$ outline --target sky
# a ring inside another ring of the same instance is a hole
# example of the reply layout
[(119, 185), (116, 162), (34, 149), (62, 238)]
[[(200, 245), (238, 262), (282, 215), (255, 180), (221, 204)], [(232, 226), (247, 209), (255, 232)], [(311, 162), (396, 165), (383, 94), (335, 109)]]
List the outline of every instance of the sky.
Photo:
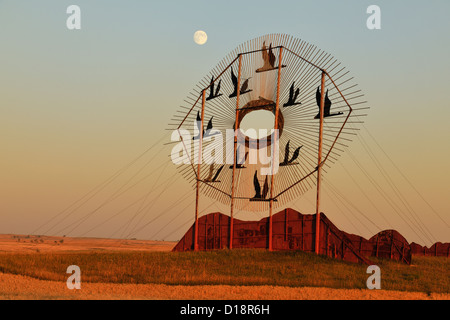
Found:
[[(220, 60), (241, 43), (264, 34), (283, 33), (305, 40), (332, 54), (349, 69), (364, 93), (370, 107), (361, 135), (364, 142), (355, 141), (325, 178), (325, 192), (322, 210), (341, 229), (370, 238), (378, 229), (357, 212), (354, 217), (326, 193), (328, 180), (381, 229), (395, 228), (409, 240), (429, 245), (431, 240), (449, 242), (450, 204), (448, 197), (450, 170), (445, 166), (450, 153), (450, 104), (447, 99), (450, 49), (449, 33), (450, 29), (450, 1), (276, 1), (141, 1), (21, 1), (0, 1), (0, 127), (2, 154), (0, 163), (0, 233), (29, 234), (108, 178), (163, 137), (168, 123), (190, 91)], [(114, 212), (153, 188), (176, 171), (168, 162), (167, 152), (152, 151), (152, 168), (165, 168), (146, 181), (103, 212), (98, 211), (78, 226), (77, 221), (93, 210), (114, 192), (113, 188), (133, 177), (133, 172), (118, 178), (117, 184), (92, 198), (91, 204), (81, 208), (48, 233), (67, 233), (72, 236), (117, 236), (130, 234), (124, 226), (136, 225), (134, 236), (145, 239), (178, 240), (188, 228), (194, 214), (192, 202), (181, 208), (171, 207), (179, 195), (192, 191), (188, 183), (180, 176), (174, 178), (146, 215), (134, 218), (131, 211), (112, 217)], [(373, 188), (367, 177), (351, 159), (354, 155), (386, 192), (392, 193), (377, 166), (369, 159), (364, 141), (377, 156), (391, 180), (411, 206), (404, 213), (423, 222), (434, 238), (427, 240), (416, 227), (415, 232)], [(67, 7), (73, 3), (81, 7), (81, 30), (70, 30), (66, 27)], [(373, 3), (381, 7), (381, 30), (368, 30), (366, 8)], [(301, 199), (288, 205), (304, 213), (314, 213), (314, 193), (309, 192)], [(208, 42), (201, 47), (193, 42), (193, 33), (203, 29), (208, 35)], [(201, 205), (203, 214), (215, 210), (206, 199)], [(152, 216), (164, 211), (164, 215), (152, 221)], [(227, 208), (218, 206), (217, 210), (227, 213)], [(263, 215), (248, 216), (259, 220)], [(365, 197), (369, 193), (372, 203)]]

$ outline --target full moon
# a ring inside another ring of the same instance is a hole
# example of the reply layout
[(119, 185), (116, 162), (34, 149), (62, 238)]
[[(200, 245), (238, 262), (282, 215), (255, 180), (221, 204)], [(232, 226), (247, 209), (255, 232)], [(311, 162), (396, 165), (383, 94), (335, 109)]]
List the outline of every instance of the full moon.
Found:
[(199, 30), (194, 33), (194, 37), (193, 38), (195, 43), (199, 44), (197, 45), (202, 45), (206, 43), (207, 41), (207, 35), (204, 31), (200, 30)]

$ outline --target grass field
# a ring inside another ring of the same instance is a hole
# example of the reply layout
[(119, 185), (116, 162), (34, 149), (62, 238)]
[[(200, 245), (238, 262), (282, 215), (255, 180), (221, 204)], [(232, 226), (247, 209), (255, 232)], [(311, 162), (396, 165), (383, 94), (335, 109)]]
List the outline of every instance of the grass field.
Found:
[[(365, 273), (367, 266), (332, 259), (303, 252), (269, 252), (265, 250), (221, 250), (206, 252), (145, 252), (141, 251), (93, 252), (19, 253), (0, 253), (0, 273), (25, 276), (37, 279), (54, 281), (65, 283), (68, 276), (65, 271), (69, 265), (78, 265), (81, 269), (82, 283), (125, 284), (190, 285), (271, 286), (300, 287), (322, 287), (346, 289), (364, 289), (369, 275)], [(386, 260), (373, 260), (381, 269), (381, 288), (387, 290), (421, 292), (429, 295), (433, 293), (450, 293), (450, 259), (430, 257), (413, 257), (413, 262), (410, 266)]]
[(321, 287), (296, 287), (274, 286), (239, 286), (217, 285), (197, 285), (193, 286), (179, 285), (149, 284), (87, 283), (82, 281), (81, 290), (71, 290), (67, 289), (65, 282), (58, 281), (40, 280), (23, 276), (0, 273), (0, 299), (87, 299), (91, 300), (100, 299), (148, 299), (157, 300), (161, 299), (168, 300), (174, 299), (179, 300), (204, 300), (209, 299), (224, 300), (315, 300), (319, 299), (336, 300), (382, 300), (386, 299), (403, 300), (450, 300), (450, 294), (434, 293), (428, 294), (420, 292), (411, 292), (387, 290), (347, 289), (337, 289)]

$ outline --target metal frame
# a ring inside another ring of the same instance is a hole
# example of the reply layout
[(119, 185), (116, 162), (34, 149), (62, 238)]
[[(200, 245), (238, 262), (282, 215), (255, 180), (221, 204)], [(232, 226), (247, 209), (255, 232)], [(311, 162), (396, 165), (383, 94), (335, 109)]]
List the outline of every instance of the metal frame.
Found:
[(315, 247), (315, 253), (319, 255), (320, 243), (320, 205), (321, 175), (322, 161), (323, 127), (324, 112), (325, 94), (324, 95), (325, 87), (325, 74), (322, 70), (321, 81), (321, 87), (320, 110), (320, 120), (319, 131), (318, 154), (317, 179), (316, 205), (316, 214)]
[(280, 47), (279, 52), (278, 70), (277, 83), (277, 88), (275, 112), (274, 135), (272, 159), (272, 170), (270, 191), (269, 206), (269, 237), (268, 250), (271, 251), (273, 250), (273, 223), (272, 219), (273, 211), (273, 190), (275, 181), (273, 159), (277, 150), (277, 145), (279, 145), (278, 136), (278, 121), (279, 107), (280, 85), (281, 78), (282, 60), (282, 55), (283, 47)]
[(242, 60), (242, 56), (240, 53), (238, 56), (239, 66), (238, 66), (237, 89), (236, 103), (235, 124), (235, 129), (233, 141), (233, 160), (232, 183), (231, 195), (230, 214), (230, 233), (229, 248), (232, 249), (233, 245), (233, 223), (234, 205), (235, 195), (234, 197), (235, 185), (235, 181), (237, 150), (237, 134), (236, 134), (239, 129), (239, 124), (237, 120), (239, 116), (239, 110), (240, 112), (239, 103), (240, 93), (241, 85), (240, 87), (241, 74)]
[[(199, 144), (199, 160), (196, 172), (190, 158), (191, 165), (196, 177), (196, 197), (194, 243), (194, 250), (198, 251), (198, 225), (199, 203), (199, 190), (201, 182), (229, 196), (231, 200), (230, 209), (230, 224), (229, 247), (231, 250), (233, 246), (233, 227), (234, 201), (237, 199), (251, 199), (242, 197), (235, 197), (235, 179), (237, 148), (237, 140), (236, 131), (238, 128), (237, 121), (240, 109), (239, 105), (242, 61), (243, 55), (264, 51), (261, 49), (239, 53), (209, 85), (202, 89), (200, 94), (182, 120), (177, 129), (178, 133), (181, 127), (197, 104), (202, 98), (201, 115), (201, 126)], [(201, 167), (202, 146), (204, 122), (205, 94), (206, 90), (220, 78), (237, 60), (239, 61), (235, 119), (236, 125), (234, 139), (234, 158), (232, 178), (231, 195), (200, 179)], [(272, 228), (273, 202), (283, 194), (316, 172), (317, 172), (316, 211), (316, 229), (315, 252), (319, 254), (320, 245), (319, 241), (320, 225), (320, 207), (321, 169), (328, 158), (343, 130), (353, 110), (348, 102), (334, 81), (325, 69), (321, 68), (313, 63), (297, 54), (285, 46), (277, 46), (272, 49), (279, 49), (279, 53), (275, 118), (275, 122), (274, 129), (278, 129), (278, 120), (280, 89), (283, 49), (291, 53), (321, 71), (321, 89), (320, 112), (318, 162), (316, 169), (312, 171), (274, 196), (273, 191), (275, 183), (273, 168), (272, 169), (269, 205), (269, 237), (268, 250), (272, 250), (272, 241), (273, 233)], [(329, 79), (339, 94), (345, 102), (349, 111), (330, 148), (322, 160), (323, 121), (324, 117), (325, 83), (325, 76)], [(278, 144), (276, 130), (274, 143)], [(187, 150), (181, 135), (180, 136), (185, 150)]]

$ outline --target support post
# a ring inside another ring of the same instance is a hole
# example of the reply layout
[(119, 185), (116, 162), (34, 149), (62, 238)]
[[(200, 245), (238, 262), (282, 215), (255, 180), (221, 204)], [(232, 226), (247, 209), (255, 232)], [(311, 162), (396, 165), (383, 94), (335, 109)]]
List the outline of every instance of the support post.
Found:
[(241, 74), (242, 56), (243, 55), (239, 54), (238, 63), (239, 61), (238, 70), (237, 84), (236, 107), (235, 120), (234, 145), (234, 152), (232, 178), (231, 195), (230, 218), (230, 228), (229, 249), (232, 249), (233, 245), (233, 231), (234, 233), (233, 226), (234, 205), (235, 195), (235, 177), (237, 157), (237, 135), (239, 128), (238, 122), (239, 110), (239, 103), (241, 83)]
[(198, 225), (199, 203), (199, 197), (200, 177), (201, 169), (202, 155), (202, 151), (203, 129), (204, 116), (205, 98), (205, 89), (202, 92), (202, 96), (201, 119), (201, 123), (199, 135), (198, 150), (198, 159), (196, 189), (196, 199), (195, 216), (194, 239), (194, 251), (198, 251), (199, 247), (198, 246)]
[(282, 57), (283, 47), (280, 47), (279, 52), (278, 66), (277, 89), (276, 95), (275, 116), (274, 131), (273, 142), (271, 139), (271, 149), (273, 152), (271, 153), (272, 159), (271, 185), (270, 188), (269, 211), (269, 241), (268, 250), (271, 251), (273, 250), (273, 221), (272, 217), (273, 213), (273, 198), (274, 192), (273, 194), (274, 184), (274, 159), (276, 158), (278, 162), (278, 154), (274, 154), (280, 149), (277, 147), (278, 143), (278, 124), (279, 108), (280, 86), (281, 75), (282, 61)]
[(323, 128), (324, 111), (325, 93), (325, 73), (326, 72), (322, 71), (321, 80), (321, 89), (320, 110), (320, 114), (319, 137), (318, 158), (317, 177), (317, 181), (316, 204), (316, 220), (315, 241), (315, 253), (319, 255), (320, 247), (320, 198), (321, 178), (322, 156), (322, 150)]

